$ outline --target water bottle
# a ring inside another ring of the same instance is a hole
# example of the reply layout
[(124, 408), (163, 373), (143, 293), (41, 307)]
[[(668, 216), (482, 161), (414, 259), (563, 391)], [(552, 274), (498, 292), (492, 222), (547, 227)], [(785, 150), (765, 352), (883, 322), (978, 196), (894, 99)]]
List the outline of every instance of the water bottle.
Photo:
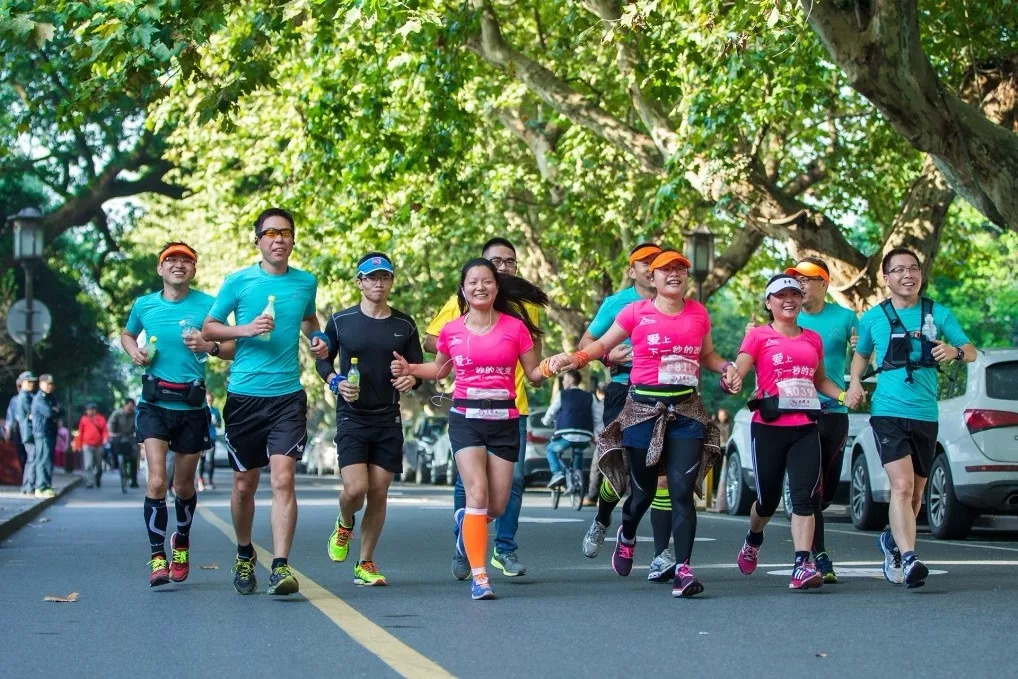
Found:
[(349, 372), (348, 370), (347, 380), (351, 385), (359, 388), (361, 376), (360, 372), (357, 366), (359, 361), (356, 357), (352, 357)]
[[(181, 327), (181, 338), (185, 340), (195, 334), (200, 335), (200, 330), (196, 327), (188, 323), (187, 320), (182, 320), (178, 322)], [(205, 363), (208, 358), (208, 354), (203, 352), (201, 353), (195, 353), (194, 355), (199, 363)]]
[(148, 346), (149, 362), (150, 366), (155, 361), (157, 350), (157, 336), (150, 336), (148, 341), (149, 347)]
[[(267, 299), (267, 305), (261, 315), (266, 315), (274, 319), (276, 316), (274, 308), (275, 295), (269, 295)], [(269, 341), (271, 337), (271, 332), (266, 332), (257, 336), (257, 339), (264, 341)]]
[(929, 341), (932, 342), (936, 340), (937, 336), (937, 330), (932, 313), (928, 313), (925, 317), (921, 330), (922, 335)]

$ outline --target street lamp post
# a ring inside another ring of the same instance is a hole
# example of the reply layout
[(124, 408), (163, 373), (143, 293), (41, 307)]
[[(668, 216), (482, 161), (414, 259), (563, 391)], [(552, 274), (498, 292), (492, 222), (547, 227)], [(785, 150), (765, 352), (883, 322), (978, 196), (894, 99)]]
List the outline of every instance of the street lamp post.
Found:
[(26, 354), (26, 369), (30, 372), (33, 368), (33, 319), (35, 312), (33, 308), (34, 297), (32, 267), (33, 262), (42, 256), (44, 244), (44, 236), (42, 226), (42, 214), (36, 208), (25, 208), (11, 218), (14, 228), (14, 249), (13, 254), (15, 261), (20, 262), (25, 272), (26, 334), (25, 350)]
[(701, 224), (687, 236), (687, 257), (692, 265), (692, 274), (697, 287), (697, 298), (702, 304), (702, 286), (713, 267), (714, 247), (714, 235), (706, 226)]

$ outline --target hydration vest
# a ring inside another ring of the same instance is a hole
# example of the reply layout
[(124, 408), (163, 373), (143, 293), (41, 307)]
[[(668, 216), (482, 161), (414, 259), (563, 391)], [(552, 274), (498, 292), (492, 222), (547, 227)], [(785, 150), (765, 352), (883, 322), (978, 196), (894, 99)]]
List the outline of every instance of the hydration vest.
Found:
[[(934, 368), (939, 372), (943, 372), (933, 356), (932, 351), (935, 344), (922, 333), (922, 328), (928, 315), (933, 315), (933, 301), (925, 297), (921, 297), (920, 328), (913, 333), (909, 332), (899, 317), (890, 300), (885, 300), (879, 305), (888, 320), (890, 328), (890, 337), (887, 350), (880, 366), (869, 370), (862, 378), (866, 379), (882, 372), (904, 368), (907, 374), (905, 383), (914, 383), (913, 374), (916, 370)], [(915, 338), (919, 340), (921, 351), (919, 361), (914, 361), (911, 357), (911, 341)]]

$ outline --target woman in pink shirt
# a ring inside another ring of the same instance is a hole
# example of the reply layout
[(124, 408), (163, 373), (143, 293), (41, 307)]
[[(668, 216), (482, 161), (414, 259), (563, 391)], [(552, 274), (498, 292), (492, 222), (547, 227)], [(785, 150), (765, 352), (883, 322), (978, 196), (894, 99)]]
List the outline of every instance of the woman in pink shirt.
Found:
[(818, 491), (820, 475), (820, 445), (816, 420), (821, 410), (818, 391), (843, 403), (845, 393), (825, 375), (822, 342), (820, 335), (797, 325), (797, 318), (802, 305), (803, 289), (796, 279), (783, 273), (771, 278), (765, 290), (765, 307), (772, 320), (770, 324), (749, 329), (743, 341), (736, 362), (737, 370), (743, 378), (755, 367), (757, 374), (756, 397), (747, 404), (753, 412), (751, 434), (757, 495), (750, 514), (750, 529), (738, 558), (739, 570), (748, 575), (755, 570), (764, 528), (774, 513), (782, 494), (782, 483), (787, 470), (793, 508), (791, 525), (796, 556), (789, 589), (808, 589), (822, 586), (823, 578), (810, 558), (814, 527), (814, 496)]
[(443, 327), (437, 341), (437, 353), (433, 363), (410, 364), (397, 353), (392, 364), (393, 377), (408, 375), (431, 380), (442, 379), (455, 370), (455, 386), (448, 430), (457, 468), (463, 479), (467, 497), (466, 508), (455, 512), (459, 533), (457, 548), (469, 561), (472, 574), (472, 599), (494, 599), (484, 566), (487, 549), (487, 522), (502, 515), (508, 500), (519, 449), (518, 411), (515, 405), (515, 366), (520, 363), (532, 384), (537, 385), (552, 373), (542, 364), (533, 338), (543, 334), (523, 311), (523, 302), (544, 307), (548, 301), (545, 294), (527, 281), (513, 276), (499, 275), (490, 261), (480, 258), (468, 261), (462, 269), (458, 297), (462, 316)]
[(732, 363), (724, 360), (714, 349), (709, 315), (703, 305), (685, 297), (690, 261), (674, 250), (663, 250), (650, 265), (658, 296), (631, 303), (620, 312), (612, 326), (602, 337), (575, 354), (560, 354), (549, 361), (551, 368), (559, 371), (583, 367), (593, 357), (601, 357), (629, 337), (633, 347), (630, 391), (622, 413), (598, 438), (598, 465), (618, 495), (622, 495), (627, 484), (633, 489), (623, 508), (623, 519), (618, 531), (612, 565), (617, 574), (625, 576), (631, 572), (635, 550), (637, 526), (654, 499), (659, 466), (666, 471), (672, 508), (672, 529), (677, 567), (672, 596), (687, 597), (703, 592), (703, 584), (694, 576), (690, 563), (696, 528), (694, 493), (700, 490), (704, 472), (720, 454), (719, 432), (697, 395), (700, 366), (724, 374), (722, 385), (737, 390), (741, 383)]

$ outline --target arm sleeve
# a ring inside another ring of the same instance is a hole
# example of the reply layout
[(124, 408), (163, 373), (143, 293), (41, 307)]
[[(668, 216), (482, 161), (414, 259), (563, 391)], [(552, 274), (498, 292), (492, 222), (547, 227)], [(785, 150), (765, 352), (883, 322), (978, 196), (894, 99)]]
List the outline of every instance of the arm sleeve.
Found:
[(872, 353), (874, 349), (874, 344), (871, 329), (872, 324), (869, 320), (869, 314), (865, 314), (858, 323), (858, 331), (859, 337), (856, 349), (856, 352), (862, 356), (869, 357)]
[[(407, 339), (404, 356), (409, 363), (419, 364), (424, 362), (424, 357), (419, 332), (417, 327), (413, 320), (408, 318), (412, 326), (412, 330)], [(413, 389), (418, 389), (424, 382), (419, 378), (415, 378), (415, 385)]]
[(221, 322), (226, 322), (227, 317), (236, 309), (237, 298), (233, 283), (233, 277), (228, 277), (223, 284), (209, 311), (208, 315), (215, 320)]
[(942, 319), (938, 324), (943, 330), (943, 334), (949, 344), (956, 347), (960, 347), (970, 343), (971, 341), (961, 327), (959, 322), (951, 311), (945, 307), (939, 307), (942, 314)]
[(140, 334), (143, 329), (137, 302), (132, 305), (125, 327), (126, 331), (130, 334), (136, 336)]
[(329, 340), (329, 352), (327, 358), (316, 359), (315, 366), (318, 373), (323, 380), (327, 380), (330, 372), (334, 372), (334, 361), (340, 350), (338, 335), (338, 330), (334, 316), (330, 316), (330, 318), (326, 325), (325, 333)]

